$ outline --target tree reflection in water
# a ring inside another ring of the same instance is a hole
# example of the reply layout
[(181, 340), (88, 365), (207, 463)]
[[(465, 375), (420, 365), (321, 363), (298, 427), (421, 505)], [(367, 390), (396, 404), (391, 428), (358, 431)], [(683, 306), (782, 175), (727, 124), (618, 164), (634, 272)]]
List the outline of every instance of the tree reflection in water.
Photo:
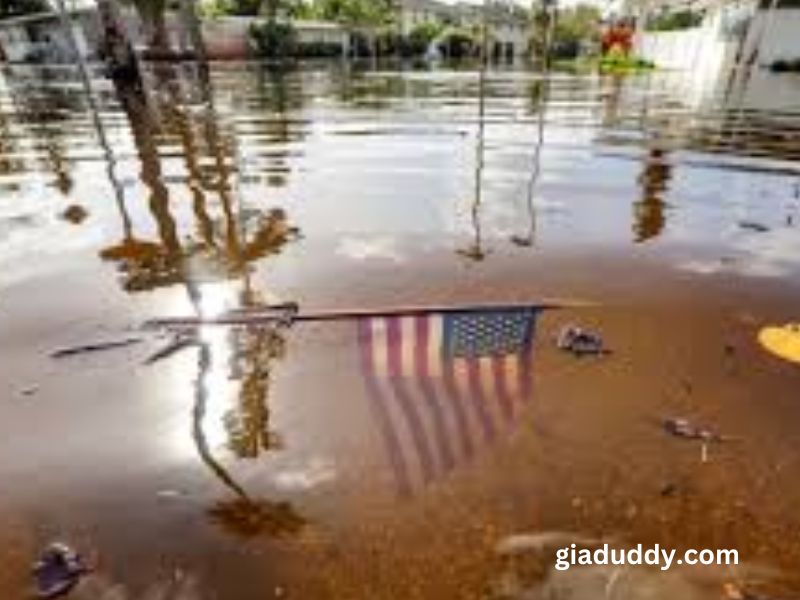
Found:
[[(208, 511), (211, 519), (229, 533), (243, 537), (252, 537), (263, 534), (270, 535), (282, 535), (295, 533), (301, 529), (305, 522), (287, 502), (277, 502), (251, 497), (229, 472), (213, 455), (208, 443), (203, 425), (208, 398), (206, 379), (211, 373), (212, 365), (210, 344), (203, 343), (199, 351), (199, 376), (196, 383), (195, 403), (192, 414), (192, 433), (200, 459), (235, 496), (232, 500), (219, 501)], [(273, 448), (272, 437), (268, 431), (269, 415), (267, 400), (270, 361), (276, 356), (271, 346), (276, 343), (282, 354), (284, 343), (283, 339), (274, 328), (266, 327), (248, 331), (257, 342), (257, 352), (244, 354), (251, 371), (242, 382), (238, 407), (226, 413), (226, 428), (230, 433), (229, 444), (238, 458), (256, 458), (260, 450), (267, 451)], [(229, 419), (238, 423), (235, 427), (228, 426)]]
[(672, 166), (668, 161), (665, 152), (658, 148), (652, 148), (644, 161), (643, 170), (638, 179), (642, 192), (642, 198), (634, 204), (634, 238), (637, 243), (644, 242), (660, 235), (666, 224), (664, 195), (667, 190), (672, 174)]
[[(265, 303), (250, 279), (254, 262), (280, 252), (284, 245), (300, 236), (283, 209), (243, 210), (233, 181), (239, 169), (235, 152), (235, 135), (225, 136), (214, 108), (210, 83), (198, 69), (200, 80), (184, 81), (186, 74), (166, 69), (159, 73), (159, 94), (148, 99), (139, 88), (120, 87), (117, 94), (128, 117), (141, 167), (140, 179), (148, 191), (148, 209), (156, 224), (158, 242), (136, 239), (124, 203), (120, 203), (124, 234), (122, 242), (101, 250), (101, 257), (118, 265), (123, 286), (129, 293), (182, 284), (195, 313), (206, 316), (219, 287), (227, 294), (228, 308), (253, 309)], [(194, 332), (178, 334), (172, 346), (157, 354), (160, 360), (185, 347), (197, 347), (198, 358), (192, 414), (192, 438), (201, 461), (234, 496), (216, 503), (209, 511), (210, 519), (232, 534), (242, 536), (290, 534), (299, 530), (305, 522), (288, 503), (271, 501), (250, 495), (212, 451), (218, 440), (209, 437), (209, 430), (225, 432), (226, 446), (237, 459), (254, 459), (279, 447), (277, 434), (269, 429), (270, 414), (268, 402), (274, 363), (285, 355), (285, 336), (279, 325), (232, 329), (220, 336)], [(180, 223), (171, 212), (169, 187), (165, 183), (158, 143), (169, 134), (181, 144), (192, 205), (193, 234), (179, 234)], [(191, 111), (185, 89), (202, 89), (204, 111)], [(231, 402), (224, 411), (214, 410), (214, 419), (222, 413), (222, 427), (210, 426), (210, 403)], [(212, 206), (219, 206), (219, 219), (212, 214)], [(218, 203), (210, 204), (210, 193), (218, 197)], [(202, 160), (202, 151), (208, 152), (210, 160)], [(217, 381), (225, 382), (221, 388), (214, 387)]]

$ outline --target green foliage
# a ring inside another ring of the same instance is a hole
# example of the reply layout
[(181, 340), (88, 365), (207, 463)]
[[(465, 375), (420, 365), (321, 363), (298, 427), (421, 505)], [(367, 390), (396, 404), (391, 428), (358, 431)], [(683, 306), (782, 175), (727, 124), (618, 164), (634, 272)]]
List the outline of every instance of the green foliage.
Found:
[(301, 0), (210, 0), (202, 4), (202, 12), (204, 16), (212, 17), (229, 16), (256, 16), (264, 14), (269, 15), (282, 15), (295, 18), (308, 18), (310, 14), (310, 6)]
[(439, 36), (444, 31), (444, 26), (437, 22), (425, 22), (416, 25), (410, 32), (407, 39), (407, 53), (414, 54), (422, 54), (426, 52), (431, 42)]
[(663, 12), (650, 18), (646, 25), (646, 29), (652, 31), (672, 31), (692, 28), (700, 26), (704, 17), (702, 12), (686, 9), (673, 12)]
[(579, 4), (562, 11), (557, 15), (553, 38), (553, 55), (558, 58), (575, 58), (580, 52), (581, 46), (585, 44), (596, 44), (599, 39), (601, 31), (601, 12), (596, 6), (585, 4)]
[(603, 73), (617, 74), (647, 71), (654, 69), (655, 65), (651, 62), (644, 59), (612, 51), (603, 56), (599, 62), (599, 70)]
[(351, 26), (357, 26), (375, 27), (391, 23), (394, 13), (391, 0), (313, 0), (310, 11), (312, 17), (320, 19), (334, 21)]
[(207, 5), (206, 11), (216, 16), (226, 15), (237, 16), (255, 16), (259, 14), (261, 8), (262, 0), (215, 0)]
[(298, 44), (295, 51), (296, 55), (301, 58), (334, 58), (342, 55), (342, 49), (339, 43), (323, 42), (310, 42)]
[(2, 0), (0, 3), (0, 18), (4, 18), (40, 12), (47, 12), (51, 10), (47, 0)]
[(250, 36), (254, 43), (257, 51), (260, 56), (273, 59), (284, 58), (295, 55), (296, 51), (296, 32), (293, 26), (289, 23), (277, 22), (272, 20), (268, 20), (261, 23), (253, 24), (250, 29)]
[(438, 38), (439, 45), (447, 57), (457, 59), (464, 58), (475, 54), (480, 44), (478, 39), (474, 32), (466, 28), (454, 27), (447, 27)]

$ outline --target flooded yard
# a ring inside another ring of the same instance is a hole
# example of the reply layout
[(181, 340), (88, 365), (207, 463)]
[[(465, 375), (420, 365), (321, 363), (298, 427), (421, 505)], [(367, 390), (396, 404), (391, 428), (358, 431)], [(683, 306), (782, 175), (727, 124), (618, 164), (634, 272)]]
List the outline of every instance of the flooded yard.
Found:
[[(49, 540), (63, 540), (83, 552), (93, 570), (68, 597), (95, 600), (315, 598), (766, 599), (800, 598), (800, 366), (767, 353), (757, 340), (760, 329), (798, 321), (800, 289), (800, 78), (760, 74), (699, 96), (676, 71), (626, 75), (538, 74), (521, 69), (459, 70), (302, 65), (286, 71), (248, 62), (213, 64), (207, 74), (192, 64), (148, 66), (145, 91), (114, 85), (96, 70), (87, 82), (72, 68), (13, 66), (0, 71), (0, 598), (14, 600), (30, 596), (32, 563)], [(554, 568), (555, 548), (601, 544), (738, 550), (738, 566)], [(599, 333), (608, 353), (579, 357), (558, 347), (555, 339), (567, 324)], [(260, 307), (290, 303), (315, 318), (241, 324)], [(144, 329), (151, 319), (211, 320), (224, 316), (240, 323)], [(669, 420), (684, 419), (716, 433), (708, 436), (675, 436)]]

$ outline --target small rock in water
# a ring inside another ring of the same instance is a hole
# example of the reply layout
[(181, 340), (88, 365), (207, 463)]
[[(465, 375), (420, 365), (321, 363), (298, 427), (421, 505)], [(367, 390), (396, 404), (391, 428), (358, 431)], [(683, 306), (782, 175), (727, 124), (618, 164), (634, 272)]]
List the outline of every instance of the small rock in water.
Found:
[(158, 491), (157, 494), (158, 497), (164, 499), (174, 499), (181, 498), (184, 494), (180, 491), (172, 489), (164, 489)]
[(675, 483), (671, 482), (667, 482), (662, 485), (660, 491), (660, 495), (664, 497), (670, 497), (675, 495), (678, 491), (678, 487)]
[(89, 570), (80, 555), (74, 550), (65, 544), (58, 542), (53, 542), (42, 553), (38, 561), (34, 564), (33, 573), (36, 585), (36, 591), (39, 598), (54, 598), (68, 593)]
[(663, 421), (663, 429), (668, 433), (676, 437), (680, 437), (690, 439), (697, 439), (705, 441), (721, 441), (721, 437), (707, 428), (694, 426), (687, 420), (683, 418), (668, 418)]
[(20, 394), (25, 397), (29, 397), (35, 395), (39, 390), (39, 385), (31, 385), (26, 387), (25, 387), (20, 390)]
[(600, 335), (591, 331), (585, 330), (573, 325), (566, 325), (560, 331), (556, 343), (558, 348), (571, 353), (577, 356), (592, 355), (599, 355), (609, 352), (604, 347), (603, 341)]
[(62, 212), (61, 217), (65, 220), (73, 224), (81, 224), (88, 216), (88, 211), (83, 207), (77, 204), (72, 204)]
[(760, 233), (768, 232), (770, 228), (761, 223), (753, 221), (741, 221), (739, 224), (740, 228)]

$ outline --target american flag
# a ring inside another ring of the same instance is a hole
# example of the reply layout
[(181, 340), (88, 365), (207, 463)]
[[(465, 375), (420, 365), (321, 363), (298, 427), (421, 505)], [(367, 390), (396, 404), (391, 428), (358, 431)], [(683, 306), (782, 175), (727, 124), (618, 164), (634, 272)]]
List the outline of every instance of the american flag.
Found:
[(381, 435), (400, 496), (410, 495), (412, 491), (441, 477), (472, 458), (480, 449), (491, 444), (512, 428), (531, 393), (532, 345), (538, 308), (513, 308), (472, 309), (455, 312), (432, 312), (407, 315), (387, 315), (363, 317), (358, 320), (358, 338), (362, 370), (374, 418)]

